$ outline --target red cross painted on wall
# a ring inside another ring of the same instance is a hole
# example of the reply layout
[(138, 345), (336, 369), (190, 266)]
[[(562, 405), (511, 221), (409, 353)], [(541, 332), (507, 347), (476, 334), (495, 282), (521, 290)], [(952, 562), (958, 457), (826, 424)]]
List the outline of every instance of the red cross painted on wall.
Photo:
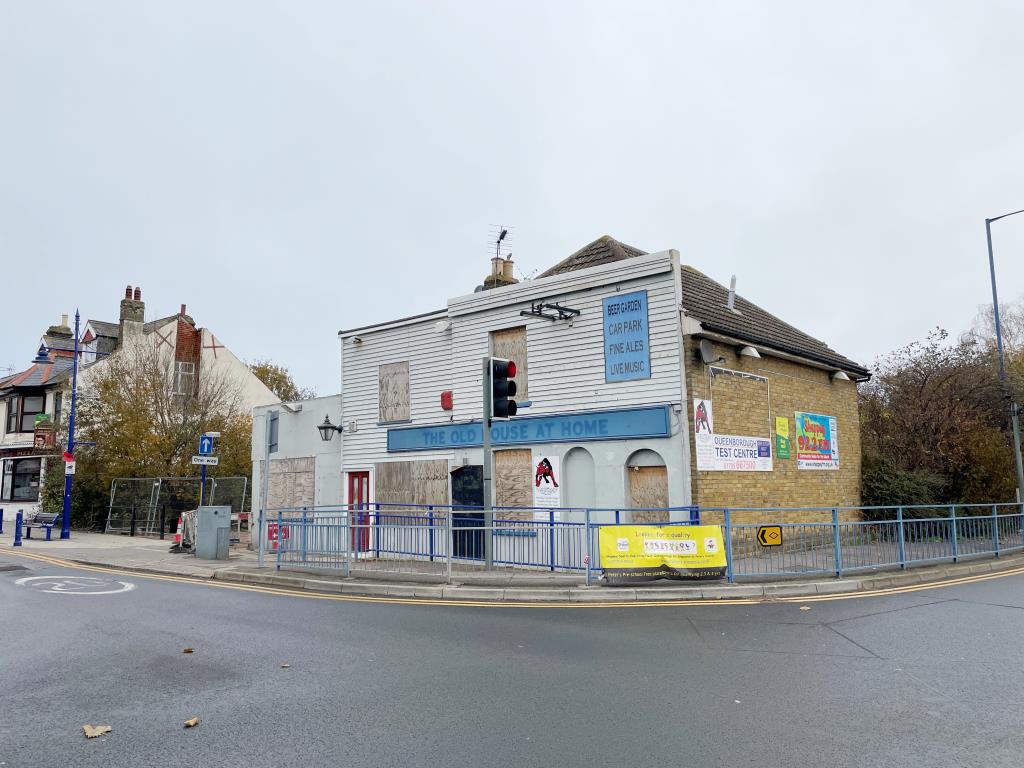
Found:
[(171, 335), (174, 329), (169, 329), (166, 336), (162, 335), (159, 330), (154, 330), (154, 332), (159, 339), (156, 343), (156, 347), (159, 349), (162, 345), (166, 343), (169, 347), (174, 348), (174, 344), (170, 340)]
[(215, 359), (217, 359), (217, 349), (225, 348), (223, 345), (219, 345), (216, 340), (215, 336), (210, 335), (211, 345), (204, 345), (202, 349), (212, 349)]

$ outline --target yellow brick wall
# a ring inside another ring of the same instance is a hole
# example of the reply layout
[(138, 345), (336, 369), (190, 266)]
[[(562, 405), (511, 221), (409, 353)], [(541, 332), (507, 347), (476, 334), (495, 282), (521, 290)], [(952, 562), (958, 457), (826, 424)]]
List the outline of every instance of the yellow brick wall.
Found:
[[(686, 337), (687, 381), (691, 470), (694, 502), (702, 507), (762, 507), (857, 506), (860, 502), (860, 470), (861, 458), (856, 384), (851, 381), (831, 381), (827, 371), (764, 355), (759, 359), (737, 355), (737, 347), (715, 343), (715, 357), (725, 357), (716, 366), (767, 378), (767, 382), (735, 376), (710, 376), (709, 367), (702, 364), (696, 351), (700, 340)], [(711, 398), (715, 433), (769, 438), (772, 442), (773, 472), (697, 471), (693, 431), (693, 398)], [(798, 410), (837, 418), (840, 465), (838, 470), (797, 470), (794, 415)], [(777, 415), (788, 418), (791, 446), (790, 459), (781, 459), (775, 454), (774, 420)], [(829, 514), (781, 513), (772, 517), (782, 522), (824, 518)], [(735, 522), (764, 521), (764, 515), (738, 513), (732, 517)], [(857, 517), (848, 513), (844, 518)]]

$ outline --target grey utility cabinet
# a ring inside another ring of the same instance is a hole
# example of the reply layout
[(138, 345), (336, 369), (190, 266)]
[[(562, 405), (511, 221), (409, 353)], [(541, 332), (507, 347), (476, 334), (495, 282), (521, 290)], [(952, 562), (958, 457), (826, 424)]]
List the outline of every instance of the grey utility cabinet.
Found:
[(227, 560), (228, 556), (231, 516), (231, 506), (202, 506), (198, 508), (196, 533), (195, 552), (197, 558), (216, 560)]

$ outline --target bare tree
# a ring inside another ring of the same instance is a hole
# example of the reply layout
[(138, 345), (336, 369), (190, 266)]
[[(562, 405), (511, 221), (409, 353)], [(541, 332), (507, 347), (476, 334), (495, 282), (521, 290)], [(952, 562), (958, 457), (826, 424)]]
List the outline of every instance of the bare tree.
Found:
[(251, 417), (242, 407), (242, 390), (237, 382), (220, 372), (203, 370), (185, 374), (176, 369), (173, 356), (144, 343), (128, 345), (105, 360), (85, 369), (78, 411), (78, 428), (83, 439), (95, 441), (96, 446), (83, 453), (83, 471), (96, 475), (102, 485), (119, 476), (184, 476), (193, 474), (190, 458), (194, 453), (198, 436), (207, 431), (221, 431), (218, 450), (221, 459), (218, 474), (249, 474)]

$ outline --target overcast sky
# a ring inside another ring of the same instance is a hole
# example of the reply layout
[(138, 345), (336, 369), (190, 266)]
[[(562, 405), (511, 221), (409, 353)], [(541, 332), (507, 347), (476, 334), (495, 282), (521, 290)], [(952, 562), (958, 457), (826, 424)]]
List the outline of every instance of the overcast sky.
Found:
[[(338, 390), (337, 330), (443, 307), (448, 297), (471, 292), (487, 273), (491, 224), (513, 224), (512, 256), (524, 274), (547, 267), (604, 233), (649, 251), (677, 248), (685, 261), (724, 283), (737, 273), (739, 293), (863, 363), (940, 325), (959, 332), (990, 297), (983, 219), (1024, 207), (1024, 3), (1008, 2), (478, 2), (104, 2), (0, 1), (0, 366), (25, 367), (42, 330), (63, 312), (116, 321), (125, 284), (141, 285), (149, 318), (173, 313), (185, 302), (194, 318), (242, 358), (271, 357), (324, 395)], [(1002, 298), (1024, 295), (1024, 219), (1023, 215), (993, 225)]]

